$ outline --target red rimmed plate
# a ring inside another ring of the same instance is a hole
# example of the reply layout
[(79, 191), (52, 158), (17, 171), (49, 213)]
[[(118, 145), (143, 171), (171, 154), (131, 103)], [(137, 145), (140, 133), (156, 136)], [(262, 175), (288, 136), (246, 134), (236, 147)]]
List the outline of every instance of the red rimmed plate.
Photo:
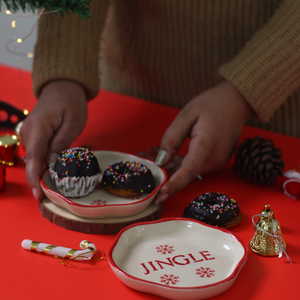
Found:
[(127, 161), (137, 161), (143, 163), (152, 171), (155, 181), (156, 188), (151, 194), (145, 194), (135, 197), (121, 197), (113, 195), (102, 189), (100, 183), (92, 193), (86, 196), (77, 198), (73, 197), (65, 197), (58, 192), (51, 178), (48, 170), (45, 171), (41, 179), (41, 186), (47, 198), (55, 204), (66, 209), (72, 213), (81, 217), (90, 218), (124, 217), (137, 214), (144, 210), (154, 199), (160, 188), (167, 181), (167, 176), (165, 170), (157, 166), (153, 162), (143, 158), (128, 154), (114, 151), (93, 151), (99, 162), (100, 166), (103, 170), (111, 164), (122, 160)]
[(235, 280), (247, 259), (248, 251), (244, 243), (237, 237), (227, 230), (218, 228), (193, 220), (182, 218), (170, 218), (157, 221), (134, 224), (123, 229), (118, 235), (108, 255), (109, 263), (114, 273), (123, 283), (132, 288), (144, 292), (154, 294), (167, 298), (176, 300), (195, 299), (206, 299), (220, 294), (229, 288)]

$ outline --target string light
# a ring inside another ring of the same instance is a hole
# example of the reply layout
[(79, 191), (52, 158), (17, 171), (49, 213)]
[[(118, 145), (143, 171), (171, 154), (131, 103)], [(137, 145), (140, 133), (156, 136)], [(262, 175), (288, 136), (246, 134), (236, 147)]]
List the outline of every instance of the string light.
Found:
[[(16, 18), (26, 18), (26, 16), (17, 16), (13, 14), (9, 10), (5, 10), (5, 11), (7, 15), (10, 15), (14, 18), (11, 22), (11, 26), (13, 30), (13, 39), (8, 41), (5, 46), (6, 50), (10, 53), (15, 55), (16, 65), (17, 65), (20, 84), (23, 101), (23, 106), (24, 108), (23, 113), (25, 116), (29, 113), (27, 108), (24, 90), (23, 87), (23, 80), (22, 75), (20, 69), (20, 65), (19, 56), (27, 57), (29, 58), (33, 58), (34, 54), (30, 52), (31, 53), (21, 53), (17, 51), (17, 45), (20, 44), (29, 37), (30, 37), (34, 30), (37, 24), (38, 20), (38, 18), (36, 21), (33, 27), (28, 35), (23, 38), (17, 38), (16, 35)], [(12, 42), (14, 44), (14, 48), (13, 50), (9, 48), (9, 46)], [(36, 16), (40, 16), (42, 14), (43, 10), (41, 10), (41, 12)]]
[[(19, 77), (22, 95), (23, 97), (23, 102), (24, 108), (23, 113), (25, 116), (29, 113), (26, 107), (25, 94), (24, 96), (23, 83), (22, 76), (20, 70), (20, 64), (19, 57), (21, 56), (29, 58), (33, 58), (34, 54), (30, 52), (26, 53), (22, 53), (17, 51), (17, 45), (21, 43), (29, 37), (30, 37), (38, 23), (39, 17), (42, 15), (57, 12), (61, 9), (54, 11), (48, 12), (44, 12), (44, 8), (42, 8), (38, 14), (27, 16), (17, 16), (13, 14), (10, 10), (5, 10), (6, 14), (10, 15), (14, 18), (11, 23), (11, 27), (13, 28), (13, 39), (8, 41), (7, 42), (5, 46), (6, 50), (10, 53), (15, 55), (15, 58), (17, 66), (19, 70)], [(28, 35), (22, 38), (17, 38), (15, 34), (16, 32), (16, 18), (24, 18), (33, 17), (37, 15), (37, 19)], [(9, 46), (12, 43), (14, 43), (14, 50), (10, 50)]]
[[(44, 12), (45, 8), (42, 8), (38, 14), (36, 14), (28, 16), (19, 16), (15, 15), (8, 10), (5, 10), (5, 11), (7, 15), (11, 15), (15, 18), (11, 23), (11, 27), (13, 28), (14, 32), (14, 39), (10, 40), (6, 43), (5, 47), (8, 52), (17, 56), (21, 56), (31, 58), (35, 57), (33, 53), (25, 53), (17, 52), (16, 46), (16, 43), (21, 43), (25, 41), (26, 39), (30, 37), (38, 23), (39, 17), (42, 15), (50, 14), (55, 13), (60, 11), (61, 9), (56, 10), (47, 12)], [(28, 35), (22, 38), (17, 38), (15, 37), (16, 25), (16, 18), (31, 18), (33, 17), (37, 17), (37, 19)], [(9, 46), (11, 43), (15, 43), (15, 49), (13, 50), (10, 49)]]
[[(26, 53), (18, 52), (17, 49), (16, 45), (17, 43), (19, 44), (23, 42), (28, 38), (30, 37), (34, 30), (37, 25), (39, 17), (38, 19), (37, 17), (37, 19), (34, 25), (28, 35), (22, 38), (18, 38), (15, 36), (16, 30), (16, 18), (26, 18), (35, 16), (40, 17), (39, 16), (43, 14), (44, 9), (42, 9), (38, 14), (31, 16), (17, 16), (13, 14), (8, 10), (6, 10), (6, 14), (11, 15), (14, 17), (14, 20), (12, 20), (11, 25), (14, 31), (14, 38), (11, 40), (7, 41), (5, 47), (8, 52), (15, 55), (16, 56), (16, 60), (18, 60), (17, 56), (32, 58), (34, 57), (33, 53)], [(12, 43), (14, 43), (14, 50), (10, 49), (9, 45)]]

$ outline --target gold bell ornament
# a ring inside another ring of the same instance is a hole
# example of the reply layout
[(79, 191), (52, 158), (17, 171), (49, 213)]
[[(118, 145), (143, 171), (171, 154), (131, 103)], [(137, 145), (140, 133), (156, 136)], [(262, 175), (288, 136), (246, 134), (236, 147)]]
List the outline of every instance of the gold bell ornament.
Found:
[[(282, 236), (281, 228), (279, 223), (274, 217), (274, 213), (271, 209), (268, 203), (261, 212), (261, 213), (252, 217), (252, 221), (254, 225), (255, 229), (255, 233), (249, 244), (251, 250), (256, 253), (263, 256), (276, 256), (281, 257), (284, 252), (287, 258), (291, 264), (291, 261), (285, 250), (286, 250), (286, 244)], [(255, 217), (259, 217), (259, 219), (255, 224), (254, 219)]]

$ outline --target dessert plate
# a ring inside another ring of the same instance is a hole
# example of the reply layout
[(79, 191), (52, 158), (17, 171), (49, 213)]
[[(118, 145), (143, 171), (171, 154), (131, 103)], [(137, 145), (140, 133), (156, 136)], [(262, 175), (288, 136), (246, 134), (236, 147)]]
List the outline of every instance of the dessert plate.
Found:
[(143, 194), (139, 196), (131, 197), (122, 197), (113, 195), (102, 189), (100, 184), (98, 184), (92, 193), (83, 197), (65, 197), (58, 192), (51, 178), (48, 170), (45, 170), (41, 179), (41, 186), (47, 198), (55, 204), (64, 208), (74, 214), (81, 217), (90, 218), (124, 217), (137, 214), (144, 210), (154, 199), (160, 188), (167, 181), (167, 176), (165, 170), (159, 167), (149, 160), (132, 155), (113, 151), (93, 151), (99, 162), (100, 166), (103, 170), (111, 164), (122, 160), (127, 161), (137, 161), (145, 164), (152, 172), (154, 177), (156, 188), (149, 194)]
[(182, 218), (170, 218), (157, 221), (134, 224), (127, 227), (120, 231), (108, 255), (109, 264), (117, 277), (126, 285), (136, 290), (157, 295), (171, 299), (205, 299), (220, 294), (229, 288), (235, 280), (240, 270), (246, 261), (248, 253), (247, 249), (243, 242), (226, 229), (216, 228), (198, 221)]

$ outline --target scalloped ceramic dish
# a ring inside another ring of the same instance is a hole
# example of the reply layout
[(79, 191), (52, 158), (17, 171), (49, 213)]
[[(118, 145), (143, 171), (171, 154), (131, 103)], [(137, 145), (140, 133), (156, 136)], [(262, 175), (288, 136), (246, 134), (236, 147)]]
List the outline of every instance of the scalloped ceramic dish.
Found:
[(116, 276), (126, 285), (136, 290), (157, 295), (171, 299), (190, 299), (204, 299), (218, 295), (228, 289), (234, 282), (240, 270), (246, 261), (248, 253), (247, 248), (241, 240), (225, 229), (219, 229), (194, 220), (182, 218), (170, 218), (157, 221), (134, 224), (123, 229), (118, 235), (108, 254), (109, 263)]
[(77, 198), (73, 197), (66, 197), (60, 194), (52, 181), (48, 170), (45, 171), (41, 179), (41, 186), (47, 198), (55, 204), (78, 216), (88, 218), (126, 217), (127, 216), (131, 216), (139, 213), (149, 206), (149, 204), (153, 201), (161, 186), (166, 182), (167, 178), (166, 172), (151, 161), (133, 155), (112, 151), (93, 151), (99, 162), (100, 166), (103, 170), (111, 164), (122, 160), (129, 161), (137, 161), (145, 164), (152, 171), (154, 178), (156, 187), (152, 193), (134, 197), (121, 197), (113, 195), (102, 189), (99, 183), (92, 193), (86, 196)]

